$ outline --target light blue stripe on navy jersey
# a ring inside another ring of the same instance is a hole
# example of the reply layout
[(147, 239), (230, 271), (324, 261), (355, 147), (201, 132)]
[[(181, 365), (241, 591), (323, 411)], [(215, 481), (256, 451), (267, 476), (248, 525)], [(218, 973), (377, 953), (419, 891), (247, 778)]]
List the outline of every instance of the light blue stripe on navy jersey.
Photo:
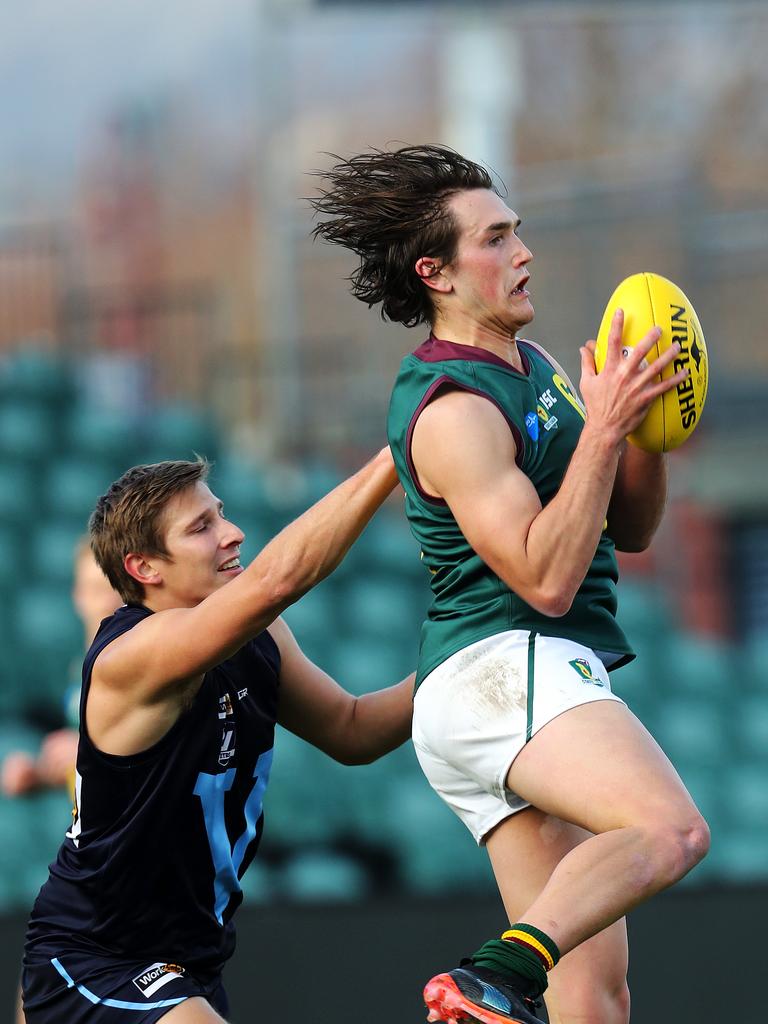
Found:
[(69, 988), (76, 988), (78, 992), (92, 1003), (125, 1010), (144, 1011), (150, 1009), (174, 1006), (186, 1000), (187, 996), (153, 1002), (138, 1003), (99, 997), (84, 986), (75, 982), (57, 958), (53, 958), (51, 962), (59, 974), (64, 978)]

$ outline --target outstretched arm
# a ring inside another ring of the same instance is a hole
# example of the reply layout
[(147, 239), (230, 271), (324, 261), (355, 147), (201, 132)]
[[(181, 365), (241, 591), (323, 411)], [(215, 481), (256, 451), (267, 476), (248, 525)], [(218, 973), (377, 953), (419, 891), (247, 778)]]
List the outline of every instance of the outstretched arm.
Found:
[(279, 722), (292, 732), (343, 764), (365, 764), (373, 761), (401, 745), (411, 734), (412, 703), (414, 675), (390, 687), (355, 698), (303, 654), (286, 623), (279, 619), (268, 628), (281, 653)]
[(149, 616), (105, 647), (94, 664), (86, 710), (87, 728), (94, 743), (108, 753), (128, 755), (147, 748), (167, 732), (202, 683), (204, 673), (236, 652), (248, 639), (258, 634), (295, 600), (333, 571), (398, 481), (388, 447), (362, 469), (331, 492), (274, 538), (244, 571), (194, 607), (163, 610)]
[(130, 687), (135, 696), (150, 703), (162, 690), (201, 675), (237, 651), (250, 638), (259, 633), (286, 608), (333, 571), (396, 484), (397, 478), (389, 448), (385, 448), (370, 462), (282, 530), (239, 575), (194, 607), (164, 610), (150, 616), (109, 645), (99, 657), (95, 669), (100, 680), (116, 687)]

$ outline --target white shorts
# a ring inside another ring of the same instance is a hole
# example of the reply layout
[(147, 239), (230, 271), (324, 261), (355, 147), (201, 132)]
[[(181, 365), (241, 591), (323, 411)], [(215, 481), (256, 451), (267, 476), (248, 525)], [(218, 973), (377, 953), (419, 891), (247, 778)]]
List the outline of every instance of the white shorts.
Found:
[(417, 690), (414, 701), (413, 740), (419, 762), (431, 786), (467, 826), (479, 845), (498, 822), (530, 805), (505, 787), (508, 769), (528, 740), (550, 721), (571, 708), (602, 699), (623, 702), (612, 693), (605, 665), (592, 649), (566, 639), (549, 637), (519, 629), (484, 638), (451, 656), (428, 675)]

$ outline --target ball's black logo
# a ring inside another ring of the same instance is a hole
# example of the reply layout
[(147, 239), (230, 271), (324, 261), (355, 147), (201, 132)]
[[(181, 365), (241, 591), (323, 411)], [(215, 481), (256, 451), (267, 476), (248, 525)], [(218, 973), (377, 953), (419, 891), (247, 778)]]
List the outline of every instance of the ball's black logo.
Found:
[(694, 334), (693, 341), (690, 348), (690, 354), (695, 363), (697, 372), (697, 374), (700, 370), (700, 366), (703, 355), (697, 343), (695, 332)]

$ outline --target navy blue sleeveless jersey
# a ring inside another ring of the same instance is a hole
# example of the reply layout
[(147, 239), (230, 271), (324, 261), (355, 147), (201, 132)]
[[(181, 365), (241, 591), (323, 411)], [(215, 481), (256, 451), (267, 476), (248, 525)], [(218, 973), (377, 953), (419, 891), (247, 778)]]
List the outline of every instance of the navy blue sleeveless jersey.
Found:
[(233, 951), (235, 938), (232, 916), (243, 899), (239, 881), (256, 852), (263, 826), (262, 802), (271, 767), (278, 696), (279, 650), (266, 631), (244, 645), (236, 654), (207, 673), (195, 698), (160, 742), (138, 755), (120, 756), (101, 753), (88, 738), (84, 712), (94, 661), (103, 648), (153, 612), (140, 605), (127, 605), (103, 622), (84, 661), (74, 819), (32, 910), (25, 951), (27, 959), (49, 958), (68, 951), (182, 963), (188, 969), (217, 971)]

